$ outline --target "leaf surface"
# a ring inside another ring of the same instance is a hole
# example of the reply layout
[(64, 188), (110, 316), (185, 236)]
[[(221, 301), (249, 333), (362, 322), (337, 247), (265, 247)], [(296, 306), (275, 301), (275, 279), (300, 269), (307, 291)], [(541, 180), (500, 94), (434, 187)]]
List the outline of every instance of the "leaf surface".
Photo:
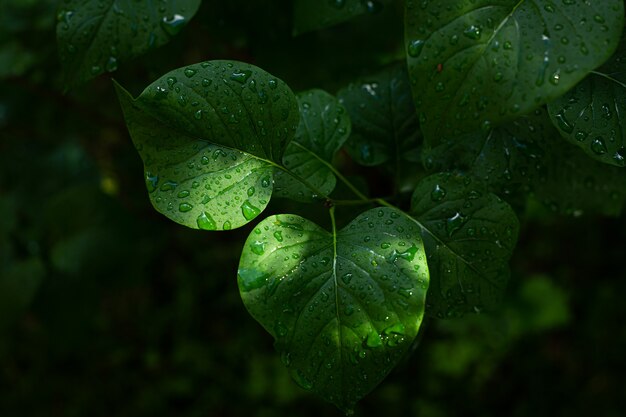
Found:
[(426, 309), (427, 314), (439, 318), (460, 316), (466, 313), (492, 309), (500, 304), (509, 276), (508, 261), (516, 244), (519, 228), (518, 219), (509, 205), (493, 194), (482, 183), (465, 176), (450, 174), (435, 174), (420, 181), (413, 194), (410, 213), (420, 224), (431, 275), (431, 280)]
[(367, 13), (376, 13), (380, 11), (389, 0), (301, 0), (295, 0), (294, 5), (294, 33), (299, 34), (324, 28), (346, 21), (356, 16)]
[(430, 139), (472, 131), (482, 128), (486, 130), (530, 111), (563, 94), (610, 57), (618, 44), (624, 23), (624, 4), (622, 0), (591, 1), (505, 0), (464, 0), (453, 3), (436, 1), (406, 2), (406, 30), (407, 56), (415, 100), (424, 134)]
[(76, 85), (105, 72), (115, 71), (119, 63), (140, 55), (149, 50), (167, 43), (172, 36), (176, 35), (195, 14), (200, 4), (201, 0), (162, 0), (158, 2), (152, 2), (128, 0), (65, 0), (60, 3), (57, 18), (57, 40), (59, 47), (59, 56), (64, 68), (66, 85)]
[(397, 210), (388, 208), (371, 209), (360, 215), (341, 231), (330, 233), (304, 218), (293, 215), (277, 215), (266, 219), (257, 226), (246, 241), (239, 266), (238, 281), (243, 301), (250, 312), (276, 340), (275, 345), (295, 381), (304, 388), (315, 392), (345, 410), (350, 411), (356, 402), (375, 387), (407, 352), (421, 324), (428, 281), (428, 269), (419, 232), (414, 222)]
[(620, 168), (601, 163), (590, 158), (582, 151), (562, 138), (551, 122), (545, 109), (541, 108), (508, 124), (485, 132), (480, 131), (446, 140), (434, 147), (426, 147), (423, 155), (426, 168), (433, 171), (461, 171), (484, 182), (491, 191), (508, 199), (520, 197), (524, 199), (531, 192), (552, 209), (561, 213), (579, 215), (585, 212), (597, 212), (609, 215), (616, 215), (620, 213), (626, 197), (626, 173)]
[(609, 164), (621, 167), (626, 166), (626, 121), (623, 117), (626, 113), (626, 44), (623, 40), (614, 56), (599, 69), (591, 74), (575, 87), (564, 95), (549, 103), (548, 108), (552, 121), (565, 139), (582, 149), (594, 159)]
[(298, 119), (296, 99), (287, 86), (262, 70), (247, 64), (223, 61), (213, 61), (170, 72), (151, 85), (135, 100), (118, 85), (118, 94), (133, 141), (144, 163), (146, 184), (152, 203), (157, 210), (176, 222), (192, 228), (207, 230), (227, 230), (241, 226), (252, 220), (267, 206), (272, 193), (274, 160), (280, 161), (284, 149), (294, 133)]
[(283, 157), (283, 165), (301, 178), (305, 179), (307, 184), (315, 188), (312, 189), (282, 170), (277, 170), (275, 174), (275, 192), (277, 196), (288, 198), (298, 201), (309, 202), (330, 194), (336, 186), (336, 178), (332, 171), (329, 167), (332, 163), (333, 158), (342, 146), (350, 134), (351, 128), (350, 118), (344, 108), (335, 97), (322, 90), (310, 90), (297, 95), (300, 111), (300, 122), (295, 136), (288, 146)]
[(353, 126), (352, 134), (349, 139), (347, 148), (352, 158), (360, 164), (367, 166), (375, 166), (391, 161), (395, 170), (399, 169), (402, 161), (414, 162), (418, 160), (418, 147), (422, 142), (415, 107), (410, 92), (410, 83), (405, 63), (400, 63), (389, 67), (375, 74), (360, 79), (338, 92), (339, 99), (349, 112)]

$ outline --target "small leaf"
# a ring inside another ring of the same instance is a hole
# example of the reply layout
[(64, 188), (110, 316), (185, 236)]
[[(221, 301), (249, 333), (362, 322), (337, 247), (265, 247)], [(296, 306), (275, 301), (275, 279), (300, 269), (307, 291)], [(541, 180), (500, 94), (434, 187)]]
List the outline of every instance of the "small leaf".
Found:
[(275, 191), (277, 196), (288, 198), (298, 201), (307, 202), (329, 195), (335, 187), (336, 183), (335, 176), (329, 167), (334, 156), (342, 146), (350, 134), (351, 126), (350, 119), (344, 108), (335, 97), (321, 90), (311, 90), (297, 95), (301, 117), (296, 135), (289, 145), (283, 157), (283, 165), (316, 189), (310, 190), (300, 181), (281, 170), (277, 170), (275, 174)]
[(400, 169), (402, 161), (415, 162), (419, 160), (418, 147), (422, 142), (416, 113), (410, 92), (410, 85), (405, 63), (399, 63), (370, 76), (359, 80), (338, 92), (339, 99), (349, 112), (353, 125), (353, 133), (349, 139), (347, 148), (352, 158), (360, 164), (367, 166), (376, 166), (392, 160), (394, 171)]
[(246, 241), (239, 266), (238, 281), (243, 301), (250, 312), (276, 340), (275, 346), (296, 382), (304, 388), (313, 391), (347, 411), (382, 380), (409, 349), (421, 324), (428, 281), (428, 269), (418, 228), (414, 222), (396, 209), (382, 208), (365, 211), (341, 231), (329, 233), (305, 219), (294, 215), (277, 215), (266, 219), (257, 226)]
[(431, 276), (431, 283), (428, 295), (426, 311), (430, 316), (441, 318), (459, 316), (469, 312), (478, 312), (495, 308), (501, 301), (509, 275), (508, 261), (516, 244), (519, 228), (518, 219), (509, 205), (493, 194), (489, 193), (486, 187), (477, 181), (464, 176), (449, 174), (435, 174), (424, 179), (419, 183), (413, 194), (410, 213), (420, 223)]
[(539, 1), (511, 0), (501, 1), (496, 4), (490, 0), (459, 0), (452, 8), (447, 2), (416, 2), (406, 2), (406, 49), (414, 96), (425, 136), (432, 140), (438, 137), (454, 136), (482, 128), (486, 130), (526, 113), (562, 95), (611, 56), (618, 44), (624, 23), (624, 4), (623, 0), (587, 1)]
[(118, 93), (133, 141), (144, 162), (146, 184), (152, 203), (157, 210), (176, 222), (192, 228), (207, 230), (226, 230), (242, 226), (256, 217), (268, 204), (273, 190), (273, 171), (276, 164), (265, 158), (280, 160), (283, 150), (295, 131), (298, 116), (295, 98), (286, 85), (258, 68), (245, 64), (221, 61), (213, 61), (170, 72), (151, 85), (135, 100), (118, 85)]
[(57, 38), (60, 60), (63, 65), (66, 85), (70, 86), (79, 84), (105, 72), (115, 71), (120, 63), (140, 55), (149, 50), (167, 43), (172, 36), (176, 35), (196, 12), (200, 4), (200, 0), (160, 1), (158, 5), (152, 2), (105, 0), (98, 1), (64, 0), (60, 4), (57, 16)]
[(367, 13), (379, 13), (390, 0), (295, 0), (294, 7), (294, 34), (299, 34), (324, 28), (346, 21), (356, 16)]
[(562, 136), (596, 160), (609, 164), (621, 167), (626, 166), (626, 121), (624, 117), (626, 110), (626, 42), (623, 40), (615, 55), (597, 71), (593, 72), (573, 89), (547, 105), (552, 121), (559, 130)]

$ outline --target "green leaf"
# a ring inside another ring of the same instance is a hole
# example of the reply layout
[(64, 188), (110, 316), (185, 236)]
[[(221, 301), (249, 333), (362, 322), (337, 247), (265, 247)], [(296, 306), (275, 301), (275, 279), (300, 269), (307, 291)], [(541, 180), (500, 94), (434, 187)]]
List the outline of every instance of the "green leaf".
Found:
[(283, 165), (314, 188), (310, 189), (292, 176), (281, 170), (277, 170), (275, 174), (275, 192), (277, 196), (288, 198), (298, 201), (307, 202), (329, 195), (335, 187), (336, 183), (335, 176), (330, 168), (333, 158), (342, 146), (350, 134), (351, 126), (350, 119), (344, 108), (335, 97), (322, 90), (310, 90), (297, 95), (300, 111), (300, 123), (295, 137), (288, 146), (283, 159)]
[(446, 2), (406, 2), (406, 29), (407, 55), (414, 96), (425, 136), (432, 139), (473, 131), (482, 128), (486, 130), (530, 111), (563, 94), (610, 57), (618, 44), (624, 23), (624, 4), (622, 0), (586, 1), (507, 0), (495, 3), (491, 0), (461, 0), (452, 7)]
[(588, 155), (601, 162), (622, 167), (626, 166), (626, 122), (623, 118), (626, 111), (626, 61), (624, 57), (626, 53), (626, 43), (624, 39), (615, 55), (604, 65), (563, 96), (548, 104), (548, 108), (552, 121), (559, 130), (562, 136), (570, 142), (584, 150)]
[(519, 228), (518, 219), (509, 205), (493, 194), (482, 184), (465, 176), (450, 174), (436, 174), (423, 179), (417, 186), (412, 198), (410, 213), (420, 224), (431, 275), (431, 280), (426, 309), (428, 315), (441, 318), (459, 316), (469, 312), (478, 312), (495, 308), (501, 301), (509, 275), (508, 261), (516, 244)]
[(152, 203), (157, 210), (176, 222), (192, 228), (207, 230), (226, 230), (242, 226), (256, 217), (267, 205), (272, 194), (274, 161), (280, 161), (285, 147), (295, 132), (298, 116), (296, 99), (285, 84), (258, 68), (247, 64), (224, 61), (212, 61), (172, 71), (152, 84), (135, 100), (118, 85), (118, 94), (133, 141), (144, 163), (146, 184)]
[(402, 161), (415, 162), (419, 160), (418, 147), (422, 142), (416, 112), (410, 92), (410, 83), (405, 63), (396, 64), (368, 77), (364, 77), (338, 92), (339, 99), (349, 112), (353, 125), (353, 131), (347, 146), (348, 152), (357, 163), (367, 166), (375, 166), (391, 161), (395, 171), (400, 169)]
[(510, 123), (485, 132), (479, 131), (443, 140), (434, 146), (426, 146), (423, 151), (424, 165), (430, 171), (439, 172), (446, 171), (459, 171), (467, 173), (488, 185), (490, 190), (504, 196), (509, 196), (530, 191), (532, 185), (545, 180), (547, 172), (545, 144), (558, 136), (545, 111), (541, 109), (528, 115), (520, 117)]
[(66, 85), (71, 86), (81, 83), (105, 72), (115, 71), (120, 63), (140, 55), (149, 50), (167, 43), (172, 36), (176, 35), (196, 12), (200, 4), (200, 0), (181, 0), (177, 1), (163, 0), (157, 3), (152, 2), (125, 0), (63, 0), (60, 4), (57, 16), (57, 38), (60, 59), (63, 65)]
[(43, 264), (38, 258), (31, 258), (27, 260), (13, 262), (8, 265), (4, 265), (0, 267), (0, 331), (12, 324), (30, 305), (45, 274), (45, 269)]
[(611, 215), (619, 214), (626, 198), (626, 173), (620, 168), (609, 166), (591, 159), (581, 150), (562, 139), (550, 120), (546, 110), (541, 108), (508, 124), (486, 132), (476, 132), (445, 140), (439, 146), (425, 148), (423, 156), (426, 169), (433, 171), (460, 171), (483, 181), (490, 190), (509, 199), (534, 193), (550, 208), (561, 213), (577, 215), (590, 211)]
[(390, 0), (295, 0), (294, 7), (294, 34), (299, 34), (324, 28), (346, 21), (356, 16), (367, 13), (378, 13)]
[(257, 226), (246, 241), (239, 266), (238, 281), (242, 298), (248, 310), (276, 340), (275, 345), (295, 381), (304, 388), (315, 392), (344, 410), (350, 411), (355, 403), (377, 385), (407, 352), (421, 324), (428, 281), (428, 269), (418, 228), (415, 223), (400, 211), (388, 208), (371, 209), (360, 215), (341, 231), (329, 233), (306, 219), (293, 215), (277, 215), (266, 219)]

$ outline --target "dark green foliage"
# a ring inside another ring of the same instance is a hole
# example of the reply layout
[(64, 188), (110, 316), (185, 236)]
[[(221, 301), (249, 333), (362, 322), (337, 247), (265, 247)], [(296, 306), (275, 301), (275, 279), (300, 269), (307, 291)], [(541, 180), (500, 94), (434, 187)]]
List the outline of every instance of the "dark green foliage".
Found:
[(57, 15), (57, 34), (60, 60), (64, 67), (66, 86), (73, 86), (106, 72), (116, 71), (119, 64), (166, 43), (181, 30), (198, 9), (201, 0), (161, 0), (157, 2), (145, 2), (133, 0), (60, 0)]
[[(328, 415), (331, 409), (307, 390), (344, 410), (374, 415), (620, 415), (613, 386), (624, 340), (606, 323), (619, 322), (621, 285), (605, 278), (621, 276), (624, 220), (604, 220), (599, 215), (621, 216), (626, 197), (623, 128), (624, 5), (622, 1), (309, 1), (157, 2), (60, 0), (56, 18), (52, 2), (7, 1), (0, 4), (0, 325), (0, 405), (1, 415), (191, 415)], [(582, 392), (580, 398), (555, 396), (554, 386)], [(519, 389), (528, 369), (538, 369), (533, 386)], [(250, 315), (274, 337), (276, 354), (271, 354), (271, 341)], [(602, 359), (591, 358), (599, 346), (608, 346)], [(117, 70), (115, 83), (97, 75)], [(568, 380), (594, 381), (583, 390)], [(563, 344), (555, 346), (542, 338), (546, 332)]]

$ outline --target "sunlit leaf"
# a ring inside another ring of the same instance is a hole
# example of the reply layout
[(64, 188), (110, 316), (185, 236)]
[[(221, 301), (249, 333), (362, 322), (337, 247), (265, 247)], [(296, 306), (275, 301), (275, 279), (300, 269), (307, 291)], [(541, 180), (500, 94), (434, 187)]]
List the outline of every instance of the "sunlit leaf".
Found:
[(293, 215), (272, 216), (259, 224), (246, 241), (239, 266), (238, 281), (241, 295), (248, 310), (276, 340), (275, 345), (295, 381), (304, 388), (315, 392), (345, 410), (351, 410), (355, 403), (377, 385), (407, 352), (421, 324), (428, 281), (428, 269), (418, 226), (399, 210), (382, 208), (364, 212), (342, 230), (329, 232), (303, 218)]
[(624, 2), (620, 0), (593, 1), (503, 0), (461, 0), (453, 3), (438, 1), (406, 1), (406, 45), (409, 68), (416, 105), (425, 135), (430, 139), (490, 128), (528, 112), (563, 94), (610, 57), (618, 44), (624, 23)]
[(133, 141), (144, 162), (146, 185), (155, 208), (172, 220), (189, 227), (206, 230), (227, 230), (241, 226), (253, 219), (266, 207), (272, 194), (274, 161), (280, 161), (285, 148), (294, 134), (299, 117), (296, 100), (291, 91), (284, 83), (253, 65), (224, 61), (213, 61), (178, 69), (165, 75), (151, 85), (135, 100), (118, 85), (118, 92)]

